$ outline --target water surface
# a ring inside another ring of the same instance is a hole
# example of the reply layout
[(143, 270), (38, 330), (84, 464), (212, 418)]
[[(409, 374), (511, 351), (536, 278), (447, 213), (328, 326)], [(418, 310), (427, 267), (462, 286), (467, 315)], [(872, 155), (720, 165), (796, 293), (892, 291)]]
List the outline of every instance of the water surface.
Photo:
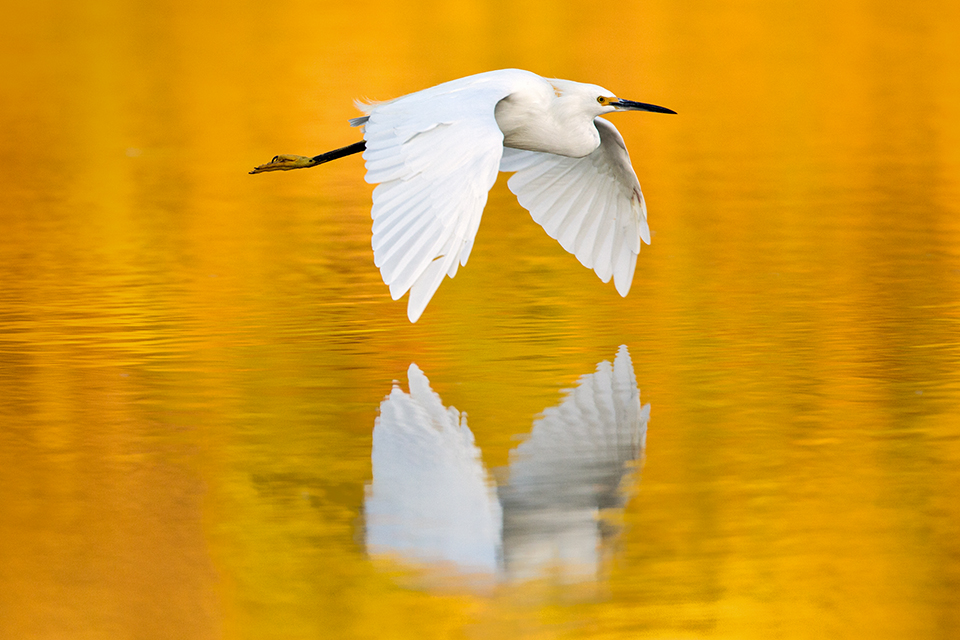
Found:
[[(51, 2), (12, 7), (0, 26), (5, 59), (0, 106), (0, 561), (0, 638), (79, 638), (950, 638), (960, 623), (960, 63), (958, 9), (950, 2), (643, 4), (371, 3), (358, 7), (296, 2), (209, 6), (199, 3)], [(647, 197), (653, 242), (641, 252), (632, 292), (623, 299), (547, 237), (500, 182), (493, 189), (469, 264), (444, 283), (416, 326), (378, 278), (370, 247), (370, 192), (359, 156), (308, 171), (250, 176), (245, 171), (279, 153), (312, 154), (355, 142), (353, 97), (385, 99), (462, 75), (510, 66), (603, 85), (625, 97), (674, 107), (680, 116), (615, 115)], [(464, 415), (474, 448), (465, 448), (490, 512), (503, 513), (485, 580), (442, 559), (368, 548), (375, 426), (387, 395), (410, 392), (414, 364), (443, 408)], [(531, 485), (514, 480), (519, 451), (544, 451), (541, 425), (623, 348), (637, 391), (646, 445), (586, 470), (591, 454), (556, 464), (548, 454), (528, 455)]]

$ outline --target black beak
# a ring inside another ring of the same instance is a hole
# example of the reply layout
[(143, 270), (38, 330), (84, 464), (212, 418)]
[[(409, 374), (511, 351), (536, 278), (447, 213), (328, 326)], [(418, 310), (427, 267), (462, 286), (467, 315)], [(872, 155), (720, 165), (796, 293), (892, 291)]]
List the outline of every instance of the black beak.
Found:
[(676, 112), (668, 108), (646, 103), (624, 100), (619, 100), (608, 104), (621, 110), (631, 110), (644, 111), (668, 114), (676, 114)]

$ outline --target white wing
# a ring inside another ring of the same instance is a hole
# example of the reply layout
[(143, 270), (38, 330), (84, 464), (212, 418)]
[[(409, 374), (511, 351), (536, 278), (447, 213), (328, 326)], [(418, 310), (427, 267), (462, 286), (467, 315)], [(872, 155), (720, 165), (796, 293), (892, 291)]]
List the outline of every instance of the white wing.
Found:
[(646, 217), (646, 208), (638, 179), (632, 167), (623, 139), (612, 123), (598, 117), (594, 120), (601, 138), (600, 147), (582, 159), (508, 148), (504, 149), (500, 171), (517, 172), (508, 180), (508, 186), (536, 221), (569, 252), (574, 254), (583, 265), (594, 270), (603, 282), (608, 282), (613, 275), (616, 288), (621, 296), (626, 296), (631, 286), (641, 242), (651, 243)]
[(409, 290), (408, 317), (415, 323), (445, 276), (452, 276), (467, 262), (489, 191), (496, 179), (502, 151), (503, 136), (497, 125), (494, 113), (497, 102), (536, 75), (516, 70), (504, 70), (459, 79), (384, 103), (362, 106), (369, 116), (364, 123), (366, 182), (379, 184), (373, 192), (373, 244), (375, 263), (395, 300)]
[(367, 490), (365, 505), (366, 546), (371, 554), (393, 553), (409, 560), (453, 563), (458, 569), (469, 572), (497, 573), (502, 521), (501, 509), (483, 466), (465, 417), (452, 407), (445, 409), (439, 396), (430, 388), (428, 379), (414, 363), (408, 369), (409, 395), (395, 387), (381, 404), (373, 435), (372, 459), (373, 479)]
[(583, 376), (560, 404), (545, 410), (534, 424), (530, 437), (510, 453), (509, 483), (498, 490), (503, 510), (503, 552), (506, 571), (513, 579), (527, 579), (555, 563), (568, 577), (583, 577), (596, 572), (603, 533), (598, 515), (603, 509), (622, 508), (626, 499), (620, 485), (632, 462), (642, 457), (650, 411), (649, 404), (642, 407), (631, 360), (626, 346), (621, 346), (613, 364), (601, 362), (594, 373)]

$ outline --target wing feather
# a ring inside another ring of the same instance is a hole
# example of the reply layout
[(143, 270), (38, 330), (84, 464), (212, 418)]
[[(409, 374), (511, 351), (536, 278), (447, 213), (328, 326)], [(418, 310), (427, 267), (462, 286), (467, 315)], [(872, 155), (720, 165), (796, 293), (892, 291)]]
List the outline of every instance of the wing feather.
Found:
[(505, 70), (459, 79), (387, 102), (360, 106), (368, 115), (356, 121), (364, 126), (366, 182), (378, 184), (373, 193), (373, 239), (374, 261), (395, 300), (409, 291), (408, 316), (415, 323), (446, 275), (452, 277), (468, 259), (490, 188), (495, 182), (503, 150), (503, 136), (495, 120), (495, 104), (537, 75), (517, 70)]
[(582, 158), (577, 158), (505, 148), (500, 167), (501, 171), (515, 172), (508, 182), (510, 189), (538, 223), (569, 252), (574, 254), (583, 265), (594, 270), (604, 283), (613, 277), (618, 294), (626, 296), (631, 286), (641, 242), (651, 243), (642, 191), (620, 134), (612, 124), (601, 118), (596, 118), (595, 123), (600, 134), (601, 145), (592, 153)]

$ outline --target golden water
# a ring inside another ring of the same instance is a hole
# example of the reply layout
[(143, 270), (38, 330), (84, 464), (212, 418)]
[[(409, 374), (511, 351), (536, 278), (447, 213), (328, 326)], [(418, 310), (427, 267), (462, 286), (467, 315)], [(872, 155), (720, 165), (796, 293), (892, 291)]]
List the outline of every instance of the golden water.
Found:
[[(933, 2), (682, 3), (494, 2), (50, 2), (5, 6), (0, 27), (0, 429), (0, 638), (955, 638), (960, 622), (960, 63), (958, 4)], [(369, 194), (359, 156), (308, 171), (250, 176), (245, 171), (279, 153), (313, 154), (353, 142), (353, 97), (387, 98), (470, 73), (512, 66), (603, 85), (623, 96), (675, 108), (680, 116), (616, 115), (647, 197), (654, 244), (642, 250), (632, 292), (623, 300), (543, 233), (500, 182), (491, 194), (470, 263), (442, 287), (415, 326), (378, 278), (369, 244)], [(415, 362), (445, 405), (465, 411), (485, 468), (496, 476), (538, 417), (622, 345), (628, 348), (643, 402), (651, 407), (643, 466), (629, 474), (594, 576), (570, 579), (560, 566), (536, 578), (486, 584), (367, 553), (363, 512), (379, 403)]]

